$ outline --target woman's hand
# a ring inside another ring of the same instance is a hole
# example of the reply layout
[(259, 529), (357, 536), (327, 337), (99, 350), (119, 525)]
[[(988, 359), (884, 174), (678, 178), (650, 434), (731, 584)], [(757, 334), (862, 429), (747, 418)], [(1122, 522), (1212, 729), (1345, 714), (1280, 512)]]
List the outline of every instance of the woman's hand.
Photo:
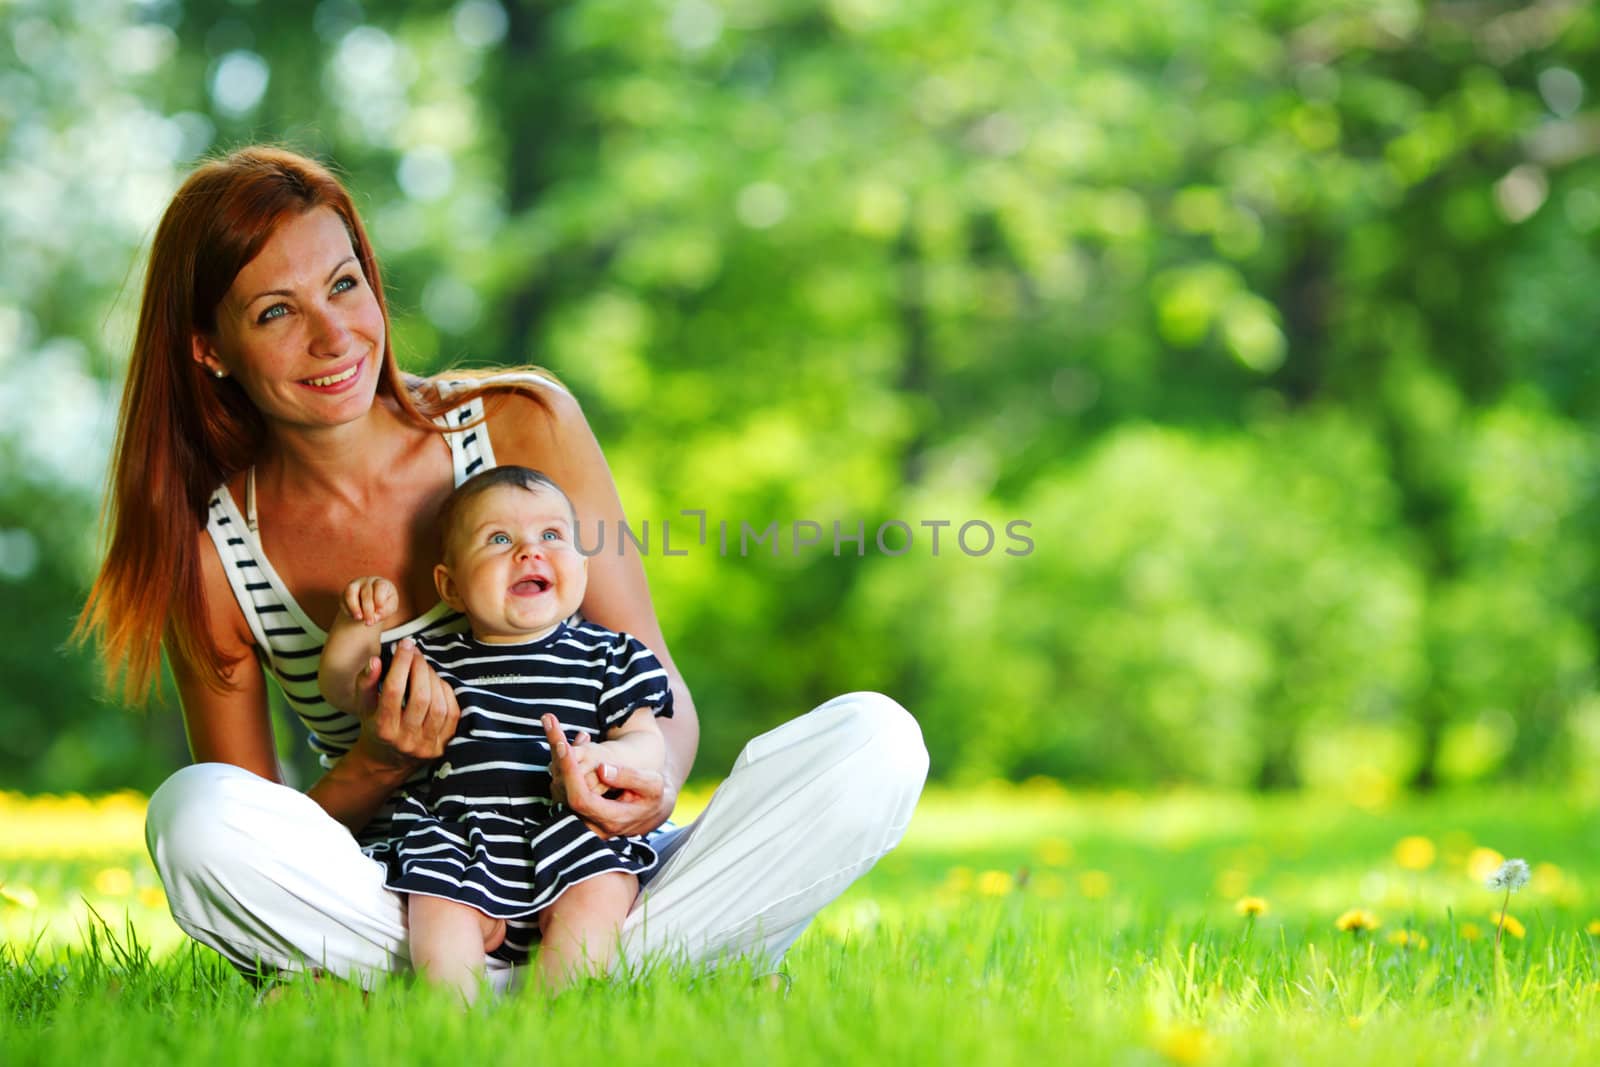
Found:
[[(372, 707), (371, 713), (362, 715), (361, 734), (355, 745), (366, 757), (384, 766), (409, 769), (439, 757), (455, 732), (460, 713), (453, 690), (434, 671), (409, 638), (399, 642), (388, 673), (373, 700), (362, 700), (362, 708)], [(361, 675), (358, 684), (363, 691), (378, 689), (376, 659)]]
[(642, 771), (609, 763), (600, 764), (587, 774), (579, 749), (586, 747), (587, 735), (582, 733), (579, 742), (568, 744), (554, 715), (547, 715), (541, 720), (552, 752), (550, 767), (553, 801), (564, 803), (582, 818), (596, 834), (602, 837), (643, 835), (659, 827), (671, 814), (676, 802), (677, 792), (667, 775), (657, 771)]

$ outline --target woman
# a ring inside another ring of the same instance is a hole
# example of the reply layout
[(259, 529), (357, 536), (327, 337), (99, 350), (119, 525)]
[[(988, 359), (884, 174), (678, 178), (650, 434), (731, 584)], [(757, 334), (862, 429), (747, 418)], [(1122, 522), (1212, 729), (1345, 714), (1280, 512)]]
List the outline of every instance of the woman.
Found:
[[(148, 696), (164, 649), (176, 681), (195, 764), (174, 774), (150, 799), (146, 838), (179, 926), (247, 971), (315, 967), (364, 981), (409, 965), (402, 898), (384, 887), (384, 869), (359, 847), (384, 840), (393, 795), (439, 754), (457, 723), (456, 701), (406, 638), (461, 629), (465, 621), (435, 599), (436, 511), (455, 483), (497, 461), (541, 469), (569, 491), (583, 525), (618, 525), (624, 513), (603, 455), (575, 400), (549, 376), (529, 372), (417, 382), (397, 369), (377, 260), (345, 188), (320, 164), (286, 151), (256, 146), (200, 167), (175, 195), (155, 235), (121, 413), (108, 510), (111, 543), (79, 625), (100, 638), (109, 674), (139, 699)], [(914, 719), (878, 693), (841, 696), (749, 743), (702, 817), (651, 840), (663, 858), (623, 925), (623, 959), (707, 962), (735, 954), (778, 960), (818, 910), (899, 841), (920, 792), (928, 761)], [(640, 559), (633, 553), (595, 555), (581, 614), (646, 642), (668, 671), (677, 714), (664, 724), (668, 754), (665, 774), (606, 767), (603, 793), (586, 787), (569, 751), (553, 772), (571, 807), (603, 834), (647, 834), (666, 822), (693, 761), (699, 735), (695, 708), (656, 623)], [(388, 576), (399, 589), (401, 625), (383, 633), (395, 652), (375, 713), (358, 721), (322, 702), (315, 681), (322, 644), (350, 574)], [(326, 772), (303, 795), (281, 784), (268, 718), (268, 673), (310, 731)], [(532, 922), (510, 932), (489, 967), (503, 981), (535, 941)]]

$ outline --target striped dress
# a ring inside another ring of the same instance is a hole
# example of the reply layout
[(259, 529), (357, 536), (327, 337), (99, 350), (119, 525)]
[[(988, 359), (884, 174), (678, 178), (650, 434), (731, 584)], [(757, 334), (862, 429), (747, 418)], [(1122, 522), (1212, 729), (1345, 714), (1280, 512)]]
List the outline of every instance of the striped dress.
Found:
[[(360, 732), (356, 718), (325, 703), (318, 690), (316, 676), (327, 634), (303, 612), (261, 548), (257, 532), (253, 469), (247, 476), (246, 504), (242, 509), (226, 485), (217, 487), (208, 504), (207, 529), (224, 565), (231, 587), (249, 626), (260, 659), (284, 695), (288, 706), (307, 730), (309, 742), (324, 767), (329, 767), (352, 746)], [(451, 450), (455, 485), (497, 462), (483, 417), (482, 398), (456, 406), (435, 420)], [(383, 631), (381, 639), (387, 652), (403, 637), (426, 638), (467, 630), (467, 619), (440, 602), (422, 615)], [(506, 942), (493, 955), (514, 962), (523, 962), (538, 938), (536, 920), (510, 920)], [(390, 839), (392, 816), (400, 796), (390, 797), (357, 836), (363, 846), (372, 846)], [(489, 381), (504, 381), (507, 385), (531, 383), (559, 391), (562, 387), (543, 376), (508, 374)], [(439, 382), (443, 394), (477, 383)], [(425, 767), (412, 780), (423, 781), (429, 772)]]
[(554, 712), (570, 741), (581, 732), (597, 743), (642, 707), (670, 717), (673, 703), (666, 674), (652, 653), (636, 639), (587, 622), (564, 624), (538, 641), (510, 645), (483, 643), (468, 633), (418, 641), (420, 650), (456, 694), (462, 717), (431, 777), (407, 788), (393, 817), (394, 839), (368, 848), (368, 854), (387, 864), (391, 889), (451, 899), (505, 919), (531, 916), (549, 906), (569, 887), (606, 872), (642, 873), (655, 867), (657, 855), (643, 837), (598, 837), (570, 808), (551, 802), (550, 750), (539, 718)]

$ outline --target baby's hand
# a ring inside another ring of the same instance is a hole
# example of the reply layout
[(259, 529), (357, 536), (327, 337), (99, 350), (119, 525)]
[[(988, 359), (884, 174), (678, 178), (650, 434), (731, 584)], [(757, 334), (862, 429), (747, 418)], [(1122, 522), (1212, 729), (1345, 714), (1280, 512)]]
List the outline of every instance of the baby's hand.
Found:
[(598, 769), (605, 760), (605, 752), (602, 745), (591, 744), (591, 736), (585, 731), (579, 730), (572, 742), (572, 751), (581, 775), (592, 792), (604, 792), (605, 786), (600, 782)]
[(575, 778), (574, 790), (600, 791), (604, 788), (600, 783), (597, 769), (602, 761), (598, 746), (592, 744), (586, 731), (576, 731), (574, 740), (568, 741), (555, 715), (547, 713), (540, 718), (551, 752), (550, 770), (552, 799), (557, 804), (568, 803), (568, 774)]
[(605, 749), (604, 745), (590, 744), (592, 737), (580, 728), (578, 732), (573, 738), (573, 760), (578, 761), (578, 773), (592, 793), (605, 793), (605, 785), (600, 779), (600, 765), (605, 762)]
[(353, 580), (346, 587), (342, 598), (341, 609), (353, 620), (372, 627), (398, 611), (398, 591), (391, 581), (380, 576), (368, 576)]

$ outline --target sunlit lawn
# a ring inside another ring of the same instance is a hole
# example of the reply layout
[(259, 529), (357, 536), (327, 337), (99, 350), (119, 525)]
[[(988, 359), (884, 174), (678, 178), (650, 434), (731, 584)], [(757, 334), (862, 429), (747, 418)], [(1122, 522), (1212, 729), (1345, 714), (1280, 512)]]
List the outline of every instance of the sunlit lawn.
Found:
[[(1307, 797), (1252, 798), (1201, 794), (1070, 794), (1048, 784), (930, 791), (904, 846), (822, 915), (787, 962), (795, 984), (787, 999), (753, 984), (737, 968), (715, 976), (677, 975), (637, 988), (590, 988), (549, 1003), (512, 1000), (485, 1004), (467, 1016), (429, 992), (393, 982), (366, 1000), (336, 983), (307, 988), (260, 1007), (250, 986), (187, 945), (165, 915), (159, 886), (141, 850), (139, 798), (27, 800), (0, 794), (0, 1063), (122, 1062), (135, 1044), (142, 1059), (195, 1062), (486, 1062), (516, 1055), (627, 1062), (1292, 1063), (1353, 1065), (1362, 1062), (1587, 1064), (1600, 1061), (1600, 1040), (1590, 1035), (1600, 1003), (1600, 838), (1592, 807), (1557, 795), (1499, 791), (1365, 807)], [(1482, 886), (1482, 876), (1506, 856), (1525, 857), (1535, 868), (1532, 883), (1513, 897), (1503, 948), (1494, 947), (1500, 897)], [(1335, 921), (1358, 908), (1382, 925), (1367, 933), (1338, 931)], [(1240, 900), (1257, 897), (1266, 911), (1253, 919), (1237, 913)], [(152, 959), (130, 948), (129, 925)], [(90, 908), (120, 939), (109, 944)]]

